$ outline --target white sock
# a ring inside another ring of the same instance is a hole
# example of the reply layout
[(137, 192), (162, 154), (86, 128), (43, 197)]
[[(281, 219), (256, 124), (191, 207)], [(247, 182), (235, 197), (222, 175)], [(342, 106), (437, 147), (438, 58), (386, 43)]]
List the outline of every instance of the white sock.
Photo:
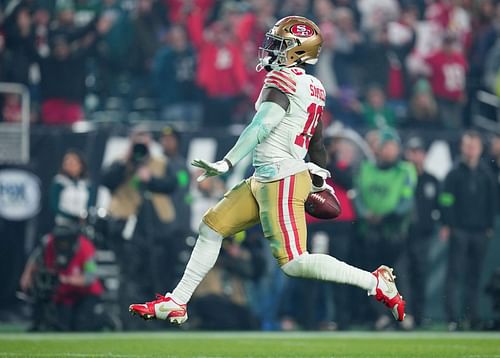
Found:
[(371, 273), (347, 264), (331, 256), (323, 254), (310, 254), (304, 253), (304, 254), (282, 266), (282, 270), (288, 275), (294, 277), (311, 278), (321, 280), (347, 284), (357, 286), (368, 291), (368, 294), (372, 295), (375, 294), (375, 288), (377, 284), (377, 279)]
[(214, 265), (218, 257), (221, 246), (222, 245), (223, 237), (202, 222), (200, 226), (198, 238), (182, 278), (172, 293), (173, 299), (180, 303), (187, 303), (190, 299), (193, 293), (205, 276)]

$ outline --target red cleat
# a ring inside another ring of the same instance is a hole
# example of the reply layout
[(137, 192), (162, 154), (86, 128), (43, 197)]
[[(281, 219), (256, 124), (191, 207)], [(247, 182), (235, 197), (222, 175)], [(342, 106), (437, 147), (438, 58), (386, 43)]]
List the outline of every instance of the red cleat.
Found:
[(396, 277), (393, 273), (393, 269), (383, 265), (371, 273), (376, 277), (377, 281), (375, 297), (377, 300), (385, 304), (391, 311), (396, 320), (403, 321), (405, 316), (405, 305), (406, 303), (403, 298), (399, 293), (395, 284), (395, 279)]
[(151, 301), (143, 304), (132, 304), (129, 306), (129, 310), (133, 315), (137, 315), (146, 320), (157, 319), (167, 320), (171, 323), (180, 325), (186, 321), (188, 317), (186, 304), (178, 304), (171, 296), (168, 292), (165, 296), (158, 294), (156, 296), (156, 300)]

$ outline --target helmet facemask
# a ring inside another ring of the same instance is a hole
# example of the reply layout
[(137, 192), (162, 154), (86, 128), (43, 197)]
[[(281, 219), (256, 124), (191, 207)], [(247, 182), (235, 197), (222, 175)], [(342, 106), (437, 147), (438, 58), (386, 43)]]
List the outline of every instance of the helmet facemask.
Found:
[(287, 56), (287, 52), (293, 48), (299, 45), (295, 39), (287, 39), (268, 32), (263, 44), (259, 49), (259, 62), (255, 70), (260, 71), (264, 68), (268, 71), (274, 70), (286, 66), (288, 61)]

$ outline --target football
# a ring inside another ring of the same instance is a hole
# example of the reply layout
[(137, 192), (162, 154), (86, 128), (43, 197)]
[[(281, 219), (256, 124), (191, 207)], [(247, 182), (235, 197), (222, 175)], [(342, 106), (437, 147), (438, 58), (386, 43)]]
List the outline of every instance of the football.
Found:
[(305, 203), (305, 211), (310, 215), (316, 218), (323, 219), (334, 219), (338, 217), (341, 213), (341, 207), (337, 197), (328, 190), (323, 190), (323, 191), (312, 193), (310, 193)]

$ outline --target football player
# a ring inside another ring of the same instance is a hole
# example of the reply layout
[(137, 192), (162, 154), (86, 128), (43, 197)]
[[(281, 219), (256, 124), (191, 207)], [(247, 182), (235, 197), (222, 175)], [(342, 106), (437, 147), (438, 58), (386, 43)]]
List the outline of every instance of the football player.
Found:
[[(204, 170), (198, 181), (226, 173), (249, 153), (253, 152), (254, 175), (232, 188), (219, 203), (205, 214), (199, 228), (199, 236), (181, 281), (173, 291), (143, 304), (131, 304), (128, 310), (146, 319), (160, 319), (180, 324), (187, 320), (187, 304), (196, 288), (217, 260), (223, 239), (248, 228), (260, 222), (271, 247), (273, 254), (284, 273), (293, 277), (310, 278), (354, 285), (365, 290), (387, 306), (397, 320), (404, 320), (405, 302), (397, 290), (392, 269), (382, 265), (372, 273), (349, 265), (328, 255), (320, 254), (309, 254), (306, 250), (307, 235), (304, 204), (310, 192), (333, 190), (324, 180), (331, 174), (326, 170), (326, 151), (323, 144), (321, 116), (325, 105), (325, 91), (321, 81), (305, 72), (306, 64), (315, 64), (318, 60), (322, 43), (322, 37), (316, 24), (304, 17), (288, 16), (278, 21), (267, 34), (263, 45), (259, 51), (258, 71), (264, 69), (268, 72), (256, 106), (256, 115), (242, 133), (234, 146), (221, 161), (213, 163), (202, 160), (193, 160), (192, 165)], [(309, 153), (310, 163), (304, 161), (305, 155)]]

